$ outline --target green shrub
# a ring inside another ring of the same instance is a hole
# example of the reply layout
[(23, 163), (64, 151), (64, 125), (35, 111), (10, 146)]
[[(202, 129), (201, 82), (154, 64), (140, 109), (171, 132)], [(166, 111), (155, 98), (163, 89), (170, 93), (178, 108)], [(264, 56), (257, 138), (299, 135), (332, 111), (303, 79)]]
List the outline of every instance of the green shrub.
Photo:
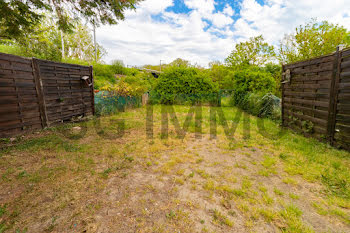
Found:
[(234, 105), (243, 105), (245, 102), (249, 93), (259, 93), (263, 95), (274, 92), (276, 84), (274, 79), (270, 73), (255, 69), (249, 68), (242, 70), (234, 72), (233, 81), (233, 86), (234, 92), (232, 101)]
[(199, 69), (193, 68), (189, 68), (181, 66), (179, 67), (173, 66), (166, 69), (160, 76), (156, 82), (154, 89), (151, 94), (151, 98), (152, 102), (156, 102), (164, 104), (185, 103), (190, 103), (202, 101), (213, 101), (214, 98), (217, 98), (218, 87), (217, 83), (214, 83), (207, 72), (200, 71)]
[(126, 69), (124, 65), (123, 61), (119, 60), (116, 60), (112, 62), (111, 68), (115, 75), (116, 74), (120, 74), (125, 75), (126, 73)]

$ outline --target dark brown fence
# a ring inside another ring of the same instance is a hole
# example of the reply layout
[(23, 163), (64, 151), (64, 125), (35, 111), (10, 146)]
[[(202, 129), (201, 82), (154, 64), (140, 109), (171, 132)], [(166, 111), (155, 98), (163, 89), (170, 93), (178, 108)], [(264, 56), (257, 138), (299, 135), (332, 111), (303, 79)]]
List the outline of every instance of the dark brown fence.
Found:
[(83, 66), (59, 63), (36, 59), (31, 59), (0, 53), (0, 137), (7, 137), (16, 135), (37, 129), (41, 129), (79, 116), (86, 116), (94, 114), (94, 97), (93, 84), (92, 67)]
[(282, 98), (282, 117), (283, 125), (308, 136), (316, 137), (321, 140), (327, 141), (334, 145), (350, 150), (350, 49), (346, 49), (329, 55), (316, 58), (311, 60), (285, 65), (283, 67)]

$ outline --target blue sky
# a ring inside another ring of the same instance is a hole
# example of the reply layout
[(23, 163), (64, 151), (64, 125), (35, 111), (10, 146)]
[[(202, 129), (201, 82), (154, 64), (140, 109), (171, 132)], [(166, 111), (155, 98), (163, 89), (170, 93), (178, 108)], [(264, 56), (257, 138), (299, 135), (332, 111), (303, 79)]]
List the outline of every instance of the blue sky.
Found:
[(127, 11), (125, 20), (116, 25), (110, 26), (103, 26), (97, 29), (98, 42), (106, 48), (108, 53), (105, 59), (106, 63), (116, 59), (122, 59), (126, 65), (158, 64), (160, 59), (168, 63), (179, 57), (190, 60), (192, 64), (198, 64), (206, 67), (210, 61), (224, 61), (236, 44), (253, 36), (263, 35), (266, 41), (277, 47), (280, 41), (286, 33), (292, 33), (296, 27), (309, 21), (314, 18), (320, 21), (325, 20), (342, 25), (350, 30), (350, 5), (345, 1), (339, 0), (325, 1), (313, 0), (241, 0), (237, 1), (221, 0), (145, 0), (137, 7), (136, 11)]

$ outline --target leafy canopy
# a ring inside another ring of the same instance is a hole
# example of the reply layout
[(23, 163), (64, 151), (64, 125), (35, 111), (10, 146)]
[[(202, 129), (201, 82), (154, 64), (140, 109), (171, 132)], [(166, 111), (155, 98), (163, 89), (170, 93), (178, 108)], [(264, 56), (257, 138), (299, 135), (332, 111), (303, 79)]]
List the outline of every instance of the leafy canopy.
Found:
[(259, 66), (263, 65), (275, 57), (274, 47), (269, 45), (264, 39), (262, 35), (259, 36), (250, 38), (247, 42), (242, 42), (236, 45), (234, 50), (231, 53), (226, 59), (226, 63), (231, 67), (240, 67), (250, 65), (254, 65)]
[(170, 66), (162, 73), (156, 82), (154, 88), (153, 93), (155, 97), (160, 103), (171, 104), (181, 99), (186, 102), (195, 100), (198, 101), (203, 100), (207, 100), (214, 94), (219, 90), (217, 84), (212, 81), (207, 72), (200, 71), (199, 69), (191, 67), (189, 68), (182, 66)]
[(280, 50), (279, 59), (282, 63), (289, 63), (312, 58), (324, 55), (331, 53), (335, 51), (338, 45), (342, 44), (346, 46), (350, 46), (350, 35), (349, 31), (345, 28), (341, 26), (332, 24), (326, 21), (318, 23), (314, 20), (304, 26), (299, 26), (294, 33), (285, 36), (281, 42), (279, 50)]
[(233, 88), (235, 91), (233, 97), (233, 104), (237, 105), (241, 104), (243, 100), (245, 100), (246, 96), (250, 93), (256, 93), (265, 94), (274, 92), (276, 87), (276, 82), (271, 74), (272, 73), (262, 71), (260, 68), (254, 67), (243, 69), (235, 72), (233, 78)]
[[(40, 22), (31, 32), (27, 32), (22, 36), (14, 40), (6, 40), (0, 48), (0, 52), (5, 52), (21, 56), (30, 57), (36, 57), (42, 59), (50, 60), (54, 61), (75, 60), (93, 61), (95, 52), (93, 37), (88, 27), (77, 20), (72, 22), (75, 28), (72, 33), (62, 34), (57, 25), (54, 18), (50, 16), (47, 16), (45, 21)], [(102, 57), (106, 53), (104, 49), (101, 45), (97, 44), (97, 49), (98, 61), (101, 61)], [(62, 38), (64, 42), (64, 59), (62, 56)]]
[(54, 0), (15, 0), (11, 1), (7, 0), (0, 0), (0, 37), (10, 39), (19, 37), (25, 32), (33, 30), (38, 23), (44, 19), (42, 12), (55, 12), (58, 18), (59, 29), (65, 32), (71, 31), (74, 26), (70, 19), (78, 16), (87, 20), (94, 24), (116, 24), (118, 20), (124, 20), (124, 13), (126, 9), (135, 9), (136, 4), (143, 0), (108, 0), (98, 1)]

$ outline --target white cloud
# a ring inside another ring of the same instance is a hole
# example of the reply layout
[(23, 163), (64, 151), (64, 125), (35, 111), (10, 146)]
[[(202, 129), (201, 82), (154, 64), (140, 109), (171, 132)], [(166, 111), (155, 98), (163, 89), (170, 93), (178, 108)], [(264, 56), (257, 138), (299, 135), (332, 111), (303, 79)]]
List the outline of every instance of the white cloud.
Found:
[(223, 12), (225, 15), (232, 16), (234, 15), (234, 12), (231, 6), (227, 4), (224, 9)]
[[(234, 10), (227, 4), (222, 11), (216, 12), (214, 0), (184, 0), (185, 5), (192, 10), (189, 14), (177, 14), (173, 12), (165, 12), (165, 9), (174, 5), (173, 0), (147, 0), (142, 2), (136, 11), (127, 11), (126, 20), (114, 26), (103, 26), (97, 30), (98, 40), (107, 50), (109, 55), (104, 59), (108, 62), (114, 59), (122, 59), (126, 64), (133, 65), (158, 64), (160, 59), (169, 62), (179, 57), (190, 60), (192, 62), (205, 66), (212, 60), (223, 60), (231, 51), (236, 43), (261, 34), (271, 43), (276, 45), (279, 40), (283, 38), (284, 34), (292, 32), (298, 25), (303, 24), (313, 18), (320, 20), (328, 20), (333, 23), (338, 23), (350, 29), (350, 8), (345, 1), (336, 0), (320, 2), (315, 0), (267, 0), (263, 7), (254, 0), (242, 0), (239, 12), (238, 8)], [(156, 21), (150, 16), (162, 14), (163, 21)], [(240, 18), (234, 22), (233, 17), (240, 13)], [(207, 23), (206, 20), (210, 21), (212, 25)]]
[(199, 13), (201, 13), (201, 15), (205, 17), (211, 14), (215, 9), (215, 4), (214, 0), (184, 0), (185, 5), (189, 8), (192, 9), (198, 10)]
[(218, 27), (220, 28), (233, 23), (234, 22), (232, 18), (222, 13), (217, 13), (213, 14), (210, 18), (214, 26)]
[(266, 5), (262, 6), (254, 0), (243, 0), (241, 4), (241, 12), (240, 10), (241, 19), (234, 24), (235, 35), (240, 36), (246, 39), (251, 36), (262, 35), (271, 43), (277, 44), (284, 34), (293, 32), (297, 26), (304, 24), (314, 18), (318, 20), (327, 20), (333, 23), (338, 23), (350, 29), (350, 7), (346, 1), (335, 0), (329, 1), (323, 1), (321, 5), (319, 0), (296, 0), (292, 1), (280, 0), (268, 0)]
[(155, 14), (161, 13), (163, 11), (167, 8), (171, 6), (173, 6), (173, 0), (160, 0), (162, 1), (156, 0), (146, 0), (148, 1), (141, 2), (140, 9), (141, 9), (148, 13)]

